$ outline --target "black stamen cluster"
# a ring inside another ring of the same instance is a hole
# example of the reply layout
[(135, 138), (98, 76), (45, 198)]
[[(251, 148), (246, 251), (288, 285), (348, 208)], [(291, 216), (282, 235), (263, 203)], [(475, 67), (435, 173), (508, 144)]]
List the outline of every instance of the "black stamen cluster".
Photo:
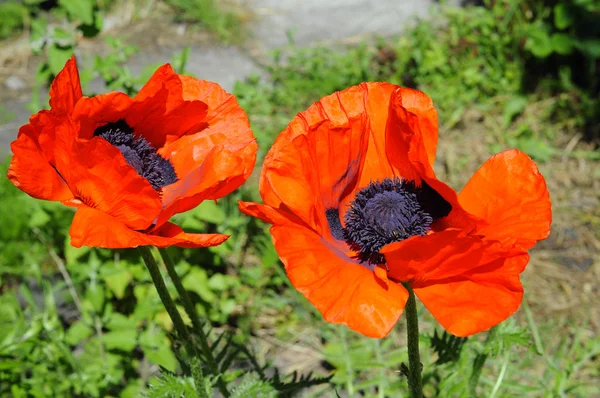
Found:
[(94, 135), (102, 138), (119, 149), (125, 158), (128, 164), (132, 166), (138, 174), (147, 180), (152, 186), (156, 190), (176, 182), (178, 179), (174, 169), (171, 163), (156, 152), (156, 149), (146, 140), (142, 137), (136, 137), (132, 128), (123, 120), (115, 122), (109, 123), (96, 129)]
[(448, 215), (452, 206), (440, 196), (437, 192), (424, 182), (418, 188), (412, 181), (404, 181), (398, 178), (381, 181), (374, 182), (357, 193), (355, 198), (344, 216), (345, 227), (341, 225), (338, 209), (331, 208), (326, 210), (326, 215), (332, 235), (337, 239), (345, 240), (352, 250), (357, 251), (357, 258), (362, 262), (366, 262), (371, 266), (385, 263), (385, 257), (378, 251), (385, 245), (406, 239), (412, 236), (425, 235), (435, 219)]

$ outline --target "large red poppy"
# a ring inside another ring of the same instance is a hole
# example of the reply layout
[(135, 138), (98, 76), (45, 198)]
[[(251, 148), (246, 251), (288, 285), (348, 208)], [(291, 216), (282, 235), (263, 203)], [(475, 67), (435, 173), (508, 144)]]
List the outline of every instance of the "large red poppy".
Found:
[(403, 311), (408, 293), (401, 283), (409, 283), (422, 302), (448, 331), (460, 337), (485, 330), (507, 318), (518, 309), (523, 293), (519, 277), (529, 259), (527, 250), (550, 233), (551, 213), (549, 196), (544, 179), (531, 159), (515, 149), (496, 154), (479, 169), (459, 194), (436, 178), (433, 168), (437, 142), (437, 115), (430, 98), (422, 92), (384, 83), (364, 83), (326, 97), (295, 117), (277, 139), (265, 159), (260, 181), (260, 191), (264, 204), (240, 202), (240, 210), (272, 224), (271, 231), (276, 249), (294, 286), (315, 305), (327, 321), (343, 324), (367, 336), (382, 337), (389, 332)]
[(252, 172), (255, 162), (257, 146), (245, 113), (239, 106), (234, 96), (226, 92), (217, 84), (176, 74), (168, 64), (160, 67), (134, 98), (117, 91), (89, 98), (82, 95), (76, 61), (72, 57), (57, 76), (50, 89), (50, 110), (41, 111), (30, 118), (30, 122), (19, 130), (18, 138), (10, 145), (14, 154), (7, 175), (18, 188), (35, 198), (62, 202), (77, 208), (70, 231), (71, 242), (75, 247), (86, 246), (112, 248), (136, 247), (140, 245), (198, 247), (218, 245), (228, 238), (226, 234), (190, 234), (168, 221), (172, 215), (192, 209), (204, 200), (220, 198), (240, 186)]

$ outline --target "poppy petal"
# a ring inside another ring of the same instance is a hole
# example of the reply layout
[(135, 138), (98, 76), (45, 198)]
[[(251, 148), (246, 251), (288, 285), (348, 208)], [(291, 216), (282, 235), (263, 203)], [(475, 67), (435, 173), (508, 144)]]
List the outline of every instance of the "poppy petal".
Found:
[(167, 142), (171, 142), (186, 134), (196, 132), (206, 127), (205, 118), (208, 106), (202, 101), (185, 101), (180, 97), (175, 99), (170, 90), (164, 85), (156, 94), (141, 101), (134, 100), (125, 120), (134, 129), (135, 133), (141, 135), (157, 149), (162, 148)]
[(457, 336), (463, 337), (487, 330), (505, 320), (517, 310), (522, 300), (523, 290), (519, 276), (530, 259), (526, 253), (505, 259), (498, 259), (482, 267), (477, 268), (462, 275), (446, 280), (430, 281), (427, 285), (419, 287), (414, 286), (414, 292), (437, 320), (447, 331)]
[[(356, 112), (366, 112), (369, 122), (369, 126), (367, 132), (369, 136), (367, 154), (365, 155), (363, 167), (359, 183), (357, 188), (365, 187), (374, 181), (382, 180), (384, 178), (394, 176), (393, 171), (387, 159), (386, 152), (386, 125), (388, 121), (390, 107), (389, 105), (392, 94), (397, 86), (386, 83), (364, 83), (356, 87), (361, 87), (365, 92), (364, 105), (360, 106), (356, 103), (344, 103), (344, 107), (352, 109), (353, 114)], [(349, 196), (343, 205), (345, 205), (353, 198)]]
[(258, 218), (267, 223), (278, 225), (289, 223), (299, 224), (302, 225), (302, 221), (299, 219), (292, 213), (288, 210), (277, 209), (270, 206), (249, 202), (238, 201), (239, 210), (245, 214)]
[[(422, 177), (433, 174), (431, 159), (435, 158), (435, 146), (431, 147), (431, 141), (437, 142), (437, 117), (431, 101), (425, 94), (415, 90), (398, 87), (392, 94), (389, 104), (389, 115), (385, 131), (386, 141), (386, 154), (395, 171), (394, 174), (408, 180), (420, 183)], [(425, 145), (425, 136), (430, 146), (429, 153)], [(404, 106), (405, 100), (413, 108), (409, 109)], [(420, 105), (425, 106), (422, 110)]]
[(389, 103), (389, 115), (385, 129), (386, 155), (393, 169), (392, 175), (414, 182), (419, 186), (423, 180), (435, 191), (443, 197), (452, 207), (450, 214), (434, 223), (432, 230), (439, 231), (449, 228), (459, 228), (469, 231), (474, 229), (476, 225), (476, 219), (460, 206), (456, 192), (446, 184), (438, 180), (432, 167), (434, 162), (438, 136), (437, 119), (437, 114), (429, 97), (420, 91), (401, 87), (397, 87), (391, 96)]
[(187, 211), (197, 206), (204, 200), (213, 199), (214, 192), (222, 190), (234, 189), (238, 187), (245, 181), (243, 160), (220, 146), (215, 146), (212, 151), (206, 158), (202, 164), (186, 176), (178, 181), (163, 188), (162, 195), (163, 209), (155, 225), (160, 226), (175, 214)]
[(35, 138), (35, 133), (31, 125), (28, 124), (20, 128), (17, 140), (11, 143), (11, 149), (14, 155), (11, 160), (7, 175), (11, 182), (18, 188), (35, 198), (56, 201), (60, 201), (73, 199), (73, 195), (63, 178), (58, 174), (56, 169), (50, 165), (41, 151)]
[[(257, 144), (251, 130), (247, 115), (239, 105), (235, 97), (228, 93), (215, 83), (199, 80), (185, 76), (180, 76), (183, 87), (183, 98), (187, 101), (200, 100), (206, 103), (208, 107), (207, 113), (203, 120), (206, 126), (197, 132), (191, 132), (171, 142), (167, 142), (164, 148), (160, 149), (159, 153), (171, 161), (180, 179), (183, 179), (203, 162), (215, 145), (220, 145), (242, 161), (245, 179), (252, 173), (256, 160)], [(236, 187), (229, 185), (222, 190), (216, 191), (211, 196), (216, 199), (231, 193)]]
[(485, 236), (490, 239), (499, 240), (520, 250), (525, 251), (533, 247), (536, 241), (544, 239), (549, 235), (552, 218), (550, 197), (545, 181), (534, 162), (525, 154), (517, 150), (509, 150), (500, 153), (487, 160), (469, 181), (459, 195), (459, 201), (466, 210), (484, 220), (488, 225), (479, 227), (477, 233)]
[(346, 325), (351, 329), (370, 337), (381, 338), (388, 334), (401, 315), (409, 293), (400, 285), (387, 280), (385, 272), (373, 272), (327, 244), (321, 236), (306, 228), (295, 226), (273, 226), (271, 230), (275, 247), (284, 265), (291, 282), (321, 313), (326, 321)]
[(476, 236), (469, 236), (463, 230), (451, 229), (422, 236), (416, 236), (384, 246), (380, 252), (385, 256), (390, 278), (402, 282), (420, 283), (424, 281), (451, 278), (476, 268), (506, 254), (498, 243), (494, 241), (485, 241)]
[(392, 97), (392, 100), (400, 101), (401, 107), (407, 110), (411, 114), (415, 116), (419, 123), (415, 126), (418, 130), (430, 165), (433, 166), (435, 160), (438, 137), (438, 125), (437, 112), (430, 97), (421, 91), (409, 88), (399, 87)]
[(128, 248), (140, 246), (155, 246), (160, 248), (174, 246), (189, 248), (199, 248), (219, 245), (228, 239), (229, 235), (215, 234), (191, 234), (183, 232), (181, 228), (171, 223), (167, 223), (151, 234), (139, 232), (131, 229), (108, 214), (84, 205), (77, 210), (70, 228), (71, 244), (76, 247), (84, 246), (110, 248)]
[(80, 127), (79, 138), (91, 139), (96, 128), (125, 118), (127, 115), (132, 104), (131, 98), (124, 93), (116, 92), (98, 95), (91, 98), (87, 97), (82, 97), (76, 105), (73, 111), (72, 118), (80, 123)]
[[(155, 96), (163, 89), (167, 89), (169, 94), (168, 97), (167, 106), (177, 107), (183, 100), (182, 95), (182, 83), (179, 76), (172, 68), (170, 64), (165, 64), (158, 68), (136, 95), (133, 100), (135, 102), (142, 102)], [(167, 111), (174, 109), (167, 107)]]
[(138, 174), (126, 161), (119, 149), (98, 136), (86, 142), (78, 143), (73, 146), (69, 166), (62, 169), (63, 175), (77, 198), (87, 205), (110, 215), (129, 227), (138, 230), (146, 229), (156, 220), (161, 208), (161, 201), (159, 195), (152, 187), (149, 182)]
[(53, 113), (60, 115), (70, 115), (74, 108), (78, 100), (82, 98), (82, 91), (75, 57), (73, 55), (66, 63), (63, 69), (58, 73), (51, 86), (49, 95), (50, 95), (49, 103)]
[[(368, 93), (367, 84), (362, 84), (324, 98), (293, 119), (285, 130), (278, 137), (265, 159), (259, 188), (265, 203), (279, 209), (283, 204), (314, 230), (324, 234), (328, 234), (329, 228), (325, 215), (328, 208), (344, 208), (343, 199), (350, 196), (364, 172), (365, 160), (368, 156), (370, 133), (369, 121), (364, 106)], [(383, 175), (378, 164), (368, 166), (378, 168), (378, 176)]]

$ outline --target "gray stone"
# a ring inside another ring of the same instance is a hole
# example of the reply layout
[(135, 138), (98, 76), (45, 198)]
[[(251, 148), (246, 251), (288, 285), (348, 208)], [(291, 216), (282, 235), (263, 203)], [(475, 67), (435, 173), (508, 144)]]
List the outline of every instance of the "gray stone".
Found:
[[(288, 31), (292, 32), (294, 43), (299, 46), (305, 46), (320, 42), (338, 41), (358, 36), (378, 35), (387, 36), (401, 33), (403, 29), (417, 18), (427, 16), (430, 9), (437, 2), (429, 0), (271, 0), (251, 0), (252, 8), (258, 16), (258, 21), (254, 30), (258, 42), (266, 49), (277, 48), (288, 43)], [(459, 0), (450, 0), (450, 4), (459, 4)]]
[(26, 84), (24, 80), (14, 75), (10, 75), (4, 82), (5, 87), (6, 87), (11, 90), (16, 91), (26, 88)]
[(26, 108), (28, 101), (20, 99), (18, 99), (12, 102), (0, 104), (0, 112), (3, 122), (0, 126), (0, 161), (5, 158), (6, 155), (10, 154), (10, 143), (16, 139), (20, 127), (27, 122), (31, 113)]

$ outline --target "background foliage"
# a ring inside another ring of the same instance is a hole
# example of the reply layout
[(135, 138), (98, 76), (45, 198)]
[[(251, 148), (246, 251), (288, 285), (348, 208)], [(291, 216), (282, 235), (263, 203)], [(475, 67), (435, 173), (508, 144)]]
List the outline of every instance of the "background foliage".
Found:
[[(464, 126), (473, 112), (497, 122), (482, 144), (489, 151), (518, 146), (542, 164), (565, 158), (594, 162), (600, 158), (596, 147), (599, 131), (599, 6), (595, 0), (551, 1), (496, 0), (464, 8), (443, 8), (429, 20), (420, 21), (400, 38), (383, 39), (348, 48), (288, 48), (274, 54), (266, 68), (270, 79), (255, 77), (237, 83), (234, 91), (250, 118), (260, 146), (259, 165), (274, 138), (292, 116), (323, 96), (363, 81), (386, 81), (418, 88), (432, 96), (440, 113), (441, 130), (449, 133)], [(6, 179), (0, 179), (0, 293), (0, 395), (20, 397), (73, 396), (165, 397), (194, 396), (193, 382), (177, 360), (181, 352), (170, 337), (172, 327), (136, 250), (72, 249), (67, 236), (73, 209), (27, 197)], [(292, 396), (305, 387), (307, 396), (330, 396), (335, 389), (338, 394), (399, 397), (408, 394), (401, 368), (407, 358), (402, 324), (382, 341), (361, 338), (342, 327), (325, 324), (311, 305), (290, 285), (264, 225), (237, 212), (237, 200), (259, 200), (255, 179), (219, 203), (207, 202), (173, 220), (190, 232), (233, 233), (224, 245), (206, 250), (170, 249), (184, 284), (207, 323), (225, 380), (232, 382), (234, 396)], [(458, 339), (445, 335), (421, 307), (423, 358), (427, 396), (562, 396), (585, 397), (598, 395), (600, 341), (585, 317), (561, 316), (538, 322), (526, 303), (523, 312), (486, 336)], [(39, 87), (47, 84), (75, 50), (80, 36), (96, 36), (102, 28), (103, 15), (115, 2), (98, 0), (45, 2), (30, 0), (0, 3), (0, 37), (5, 38), (21, 30), (29, 33), (33, 51), (44, 55), (36, 76)], [(100, 76), (110, 89), (134, 94), (152, 71), (153, 66), (137, 77), (124, 65), (137, 49), (120, 40), (107, 38), (111, 53), (82, 70), (83, 83)], [(167, 2), (229, 42), (239, 39), (238, 18), (208, 0), (171, 0)], [(296, 374), (286, 364), (283, 347), (291, 346), (303, 352), (313, 373)], [(589, 144), (567, 153), (563, 150), (574, 133), (580, 133)], [(175, 69), (183, 73), (188, 53), (184, 50), (172, 60)], [(600, 222), (591, 217), (586, 222), (597, 239)], [(42, 99), (33, 96), (32, 112), (42, 107)], [(466, 164), (468, 160), (457, 158), (454, 164)], [(5, 176), (8, 159), (0, 170)]]

